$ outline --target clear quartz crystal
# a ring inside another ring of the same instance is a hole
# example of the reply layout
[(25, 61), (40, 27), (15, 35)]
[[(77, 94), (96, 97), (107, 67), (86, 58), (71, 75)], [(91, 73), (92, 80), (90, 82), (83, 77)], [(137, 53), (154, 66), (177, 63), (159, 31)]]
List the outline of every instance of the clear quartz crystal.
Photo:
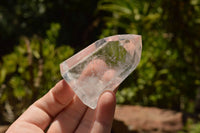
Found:
[(141, 35), (124, 34), (126, 35), (117, 35), (104, 38), (95, 42), (84, 49), (70, 58), (66, 60), (60, 64), (61, 75), (74, 91), (79, 98), (80, 98), (82, 102), (94, 110), (96, 108), (99, 96), (105, 91), (109, 90), (113, 91), (136, 67), (140, 60), (142, 48), (142, 44)]

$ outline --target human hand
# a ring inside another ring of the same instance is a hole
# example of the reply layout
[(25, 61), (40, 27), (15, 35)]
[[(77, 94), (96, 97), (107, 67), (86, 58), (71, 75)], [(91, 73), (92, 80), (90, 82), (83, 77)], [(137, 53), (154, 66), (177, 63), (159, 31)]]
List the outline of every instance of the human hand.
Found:
[(43, 133), (47, 130), (47, 133), (73, 133), (71, 132), (80, 133), (109, 133), (111, 130), (112, 122), (114, 114), (116, 101), (115, 100), (115, 94), (109, 91), (103, 93), (100, 98), (98, 102), (97, 109), (93, 110), (89, 108), (81, 102), (79, 98), (75, 94), (69, 86), (64, 80), (62, 80), (54, 86), (47, 94), (37, 101), (30, 106), (9, 128), (6, 133)]

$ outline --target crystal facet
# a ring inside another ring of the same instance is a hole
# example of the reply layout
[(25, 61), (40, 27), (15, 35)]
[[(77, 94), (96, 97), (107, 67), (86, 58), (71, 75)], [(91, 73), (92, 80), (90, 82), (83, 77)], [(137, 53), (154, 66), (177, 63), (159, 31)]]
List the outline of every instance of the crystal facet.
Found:
[(105, 91), (109, 90), (113, 91), (136, 67), (140, 60), (142, 48), (142, 43), (140, 35), (125, 34), (126, 35), (117, 35), (104, 38), (95, 42), (84, 49), (70, 58), (66, 60), (60, 64), (61, 75), (74, 91), (79, 98), (80, 98), (82, 102), (94, 110), (96, 108), (99, 96)]

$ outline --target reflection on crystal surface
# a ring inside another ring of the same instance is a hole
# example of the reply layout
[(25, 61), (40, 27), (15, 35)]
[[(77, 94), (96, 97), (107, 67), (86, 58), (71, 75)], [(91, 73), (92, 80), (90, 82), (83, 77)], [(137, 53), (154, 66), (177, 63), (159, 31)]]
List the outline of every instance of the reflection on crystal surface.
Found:
[(97, 103), (98, 99), (102, 92), (109, 90), (113, 91), (137, 66), (140, 60), (142, 48), (141, 36), (137, 35), (127, 34), (125, 35), (117, 35), (108, 37), (97, 41), (92, 44), (67, 60), (60, 64), (61, 73), (63, 77), (78, 96), (82, 101), (86, 105), (95, 110)]

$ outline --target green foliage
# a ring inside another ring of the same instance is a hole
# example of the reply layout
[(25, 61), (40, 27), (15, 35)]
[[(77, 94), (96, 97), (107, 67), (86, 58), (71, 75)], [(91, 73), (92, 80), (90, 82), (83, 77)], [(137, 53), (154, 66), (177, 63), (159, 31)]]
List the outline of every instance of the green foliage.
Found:
[(184, 127), (184, 131), (177, 132), (180, 133), (199, 133), (200, 131), (200, 123), (198, 122), (199, 123), (194, 123), (193, 120), (189, 119), (188, 118), (186, 125)]
[(193, 124), (191, 128), (190, 129), (189, 133), (199, 133), (200, 131), (200, 123), (196, 123), (198, 124)]
[(123, 104), (136, 104), (154, 106), (179, 110), (191, 111), (191, 103), (194, 103), (195, 99), (196, 91), (199, 85), (197, 82), (199, 81), (200, 77), (198, 73), (200, 73), (199, 56), (200, 44), (199, 40), (200, 36), (199, 32), (200, 28), (200, 24), (198, 23), (200, 10), (198, 5), (199, 1), (184, 2), (180, 1), (173, 1), (172, 3), (167, 0), (150, 1), (124, 0), (99, 0), (98, 7), (99, 11), (103, 12), (108, 14), (104, 18), (105, 27), (102, 32), (101, 37), (122, 33), (141, 34), (143, 39), (143, 50), (141, 60), (139, 65), (129, 78), (121, 85), (117, 94), (117, 102)]
[(152, 2), (147, 1), (127, 0), (115, 0), (117, 1), (109, 0), (100, 0), (98, 7), (99, 9), (104, 11), (109, 12), (113, 15), (105, 16), (106, 29), (103, 30), (103, 32), (102, 36), (107, 35), (107, 36), (111, 34), (116, 34), (120, 32), (132, 33), (139, 34), (143, 29), (146, 30), (152, 30), (152, 27), (157, 25), (158, 21), (161, 16), (162, 10), (158, 5), (160, 5), (160, 1), (157, 1), (153, 3), (155, 7), (156, 8), (152, 8)]
[[(46, 93), (49, 89), (55, 85), (55, 83), (61, 79), (59, 65), (62, 61), (71, 56), (75, 52), (72, 48), (66, 45), (63, 45), (57, 48), (55, 43), (60, 29), (60, 25), (55, 23), (51, 23), (51, 27), (47, 32), (47, 37), (44, 39), (35, 36), (30, 39), (23, 37), (20, 41), (20, 45), (16, 46), (13, 52), (7, 55), (3, 56), (0, 68), (0, 93), (1, 97), (0, 102), (1, 114), (9, 112), (3, 106), (9, 105), (15, 117), (11, 121), (17, 117), (22, 111), (39, 97)], [(7, 114), (6, 118), (7, 117), (12, 114)]]
[[(65, 43), (72, 45), (78, 49), (77, 51), (85, 47), (87, 45), (78, 45), (83, 41), (92, 41), (87, 38), (91, 39), (96, 38), (93, 41), (97, 39), (95, 33), (91, 30), (96, 27), (90, 25), (93, 25), (93, 21), (96, 19), (94, 13), (95, 15), (96, 5), (98, 0), (87, 0), (83, 1), (79, 0), (60, 0), (56, 1), (44, 0), (14, 0), (10, 1), (6, 0), (0, 0), (0, 34), (1, 32), (0, 39), (0, 56), (12, 51), (13, 46), (17, 44), (20, 36), (24, 35), (28, 37), (31, 37), (36, 34), (41, 37), (44, 38), (46, 34), (46, 31), (50, 26), (52, 22), (56, 22), (60, 24), (62, 28), (58, 37), (56, 45), (59, 46)], [(9, 45), (11, 48), (5, 47)], [(90, 33), (93, 32), (93, 34)]]

